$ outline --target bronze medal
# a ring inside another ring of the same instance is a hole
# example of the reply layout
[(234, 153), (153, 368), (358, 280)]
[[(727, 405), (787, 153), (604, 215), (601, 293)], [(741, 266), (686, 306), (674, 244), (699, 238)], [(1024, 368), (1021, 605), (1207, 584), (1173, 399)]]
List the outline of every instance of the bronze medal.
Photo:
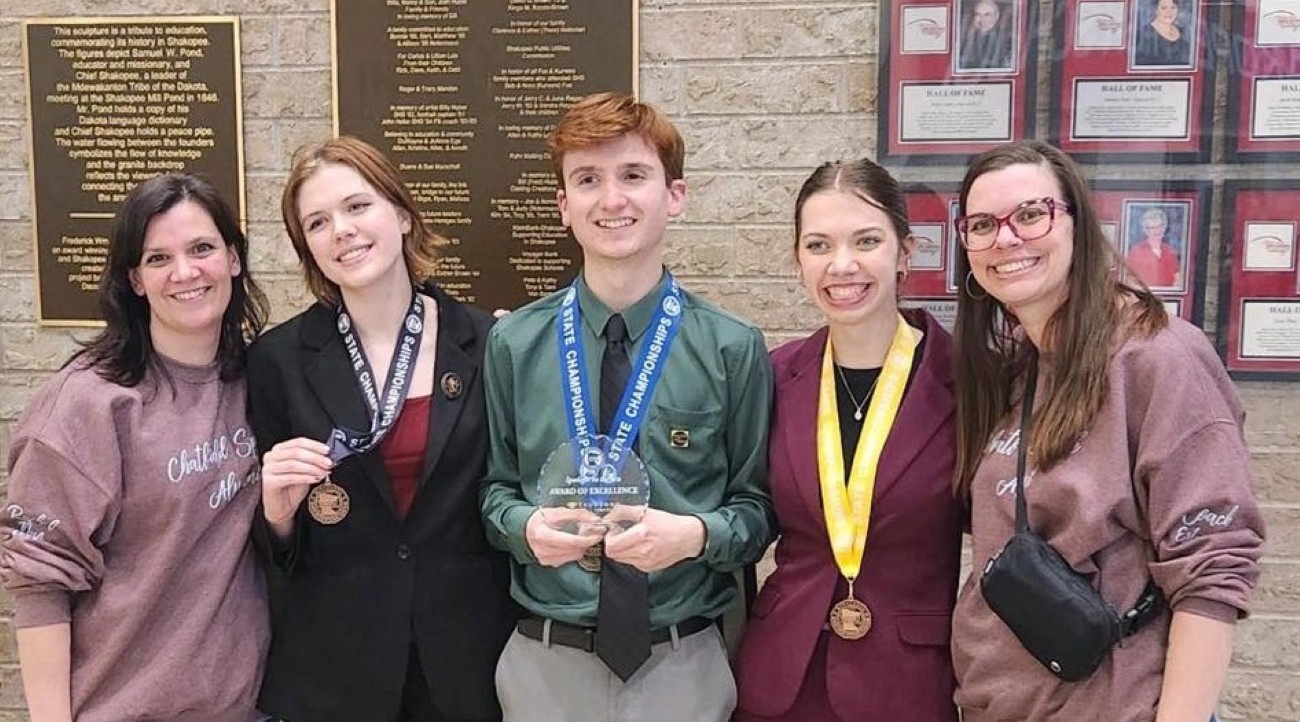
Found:
[(581, 568), (589, 572), (596, 573), (600, 573), (603, 563), (603, 543), (597, 543), (588, 548), (577, 562)]
[(326, 477), (324, 482), (314, 487), (309, 494), (307, 501), (309, 513), (314, 520), (324, 525), (334, 525), (346, 518), (350, 509), (350, 499), (345, 489)]
[(829, 616), (829, 621), (832, 631), (838, 636), (847, 640), (856, 640), (865, 636), (869, 631), (872, 625), (872, 613), (864, 603), (851, 596), (834, 605)]

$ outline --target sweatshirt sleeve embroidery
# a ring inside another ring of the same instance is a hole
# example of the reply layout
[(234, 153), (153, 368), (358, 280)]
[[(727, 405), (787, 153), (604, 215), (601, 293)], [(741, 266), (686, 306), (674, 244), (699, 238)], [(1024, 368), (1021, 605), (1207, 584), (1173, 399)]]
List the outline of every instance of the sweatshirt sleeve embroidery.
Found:
[(72, 594), (94, 590), (105, 571), (102, 548), (111, 536), (120, 507), (117, 499), (106, 493), (104, 489), (64, 455), (40, 440), (31, 439), (15, 450), (11, 464), (8, 502), (0, 514), (0, 528), (4, 542), (0, 567), (6, 588), (14, 594), (17, 627), (27, 627), (68, 622)]

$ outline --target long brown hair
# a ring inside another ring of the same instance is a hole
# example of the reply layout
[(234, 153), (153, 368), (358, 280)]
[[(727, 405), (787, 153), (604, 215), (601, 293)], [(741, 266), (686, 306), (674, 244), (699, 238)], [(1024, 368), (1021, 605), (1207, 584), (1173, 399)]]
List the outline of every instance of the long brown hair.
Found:
[[(1073, 213), (1073, 254), (1067, 277), (1067, 298), (1049, 319), (1043, 334), (1047, 386), (1039, 385), (1043, 401), (1026, 443), (1037, 468), (1045, 471), (1066, 457), (1082, 433), (1089, 429), (1108, 396), (1108, 367), (1117, 344), (1132, 333), (1147, 335), (1163, 327), (1167, 320), (1161, 303), (1147, 288), (1124, 281), (1117, 271), (1124, 266), (1101, 227), (1082, 172), (1064, 152), (1042, 141), (1027, 140), (990, 149), (972, 160), (959, 191), (960, 214), (964, 215), (972, 183), (985, 174), (1019, 164), (1042, 165), (1051, 171)], [(957, 253), (958, 309), (954, 334), (958, 424), (956, 490), (962, 498), (969, 498), (971, 482), (988, 440), (1012, 408), (1015, 381), (1039, 356), (1008, 308), (985, 291), (971, 274), (967, 254)]]

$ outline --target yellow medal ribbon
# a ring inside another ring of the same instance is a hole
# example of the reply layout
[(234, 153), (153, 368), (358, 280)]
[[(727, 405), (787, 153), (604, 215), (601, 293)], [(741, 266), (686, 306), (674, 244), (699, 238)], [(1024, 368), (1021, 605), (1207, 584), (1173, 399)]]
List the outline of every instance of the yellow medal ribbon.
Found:
[(817, 422), (817, 439), (820, 483), (825, 519), (833, 552), (840, 571), (851, 584), (859, 574), (868, 532), (879, 459), (884, 445), (900, 406), (920, 336), (899, 314), (896, 330), (875, 388), (854, 455), (850, 476), (846, 486), (837, 402), (832, 343), (828, 334), (822, 365)]

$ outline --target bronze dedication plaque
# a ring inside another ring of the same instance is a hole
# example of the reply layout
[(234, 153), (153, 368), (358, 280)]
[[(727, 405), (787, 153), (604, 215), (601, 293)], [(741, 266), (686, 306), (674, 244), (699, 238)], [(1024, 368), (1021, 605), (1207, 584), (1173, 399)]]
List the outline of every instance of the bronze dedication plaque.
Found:
[(565, 286), (580, 266), (579, 249), (560, 222), (556, 204), (556, 185), (544, 139), (567, 106), (589, 93), (608, 90), (636, 92), (636, 0), (391, 0), (369, 3), (333, 1), (332, 6), (334, 34), (335, 131), (365, 139), (389, 155), (398, 165), (433, 230), (446, 237), (437, 280), (453, 295), (484, 308), (513, 308)]
[(32, 19), (23, 22), (24, 55), (27, 69), (31, 164), (40, 323), (47, 325), (97, 325), (97, 285), (106, 260), (110, 224), (117, 207), (130, 189), (143, 180), (171, 170), (204, 173), (244, 219), (243, 155), (240, 102), (238, 25), (235, 17), (151, 17)]

